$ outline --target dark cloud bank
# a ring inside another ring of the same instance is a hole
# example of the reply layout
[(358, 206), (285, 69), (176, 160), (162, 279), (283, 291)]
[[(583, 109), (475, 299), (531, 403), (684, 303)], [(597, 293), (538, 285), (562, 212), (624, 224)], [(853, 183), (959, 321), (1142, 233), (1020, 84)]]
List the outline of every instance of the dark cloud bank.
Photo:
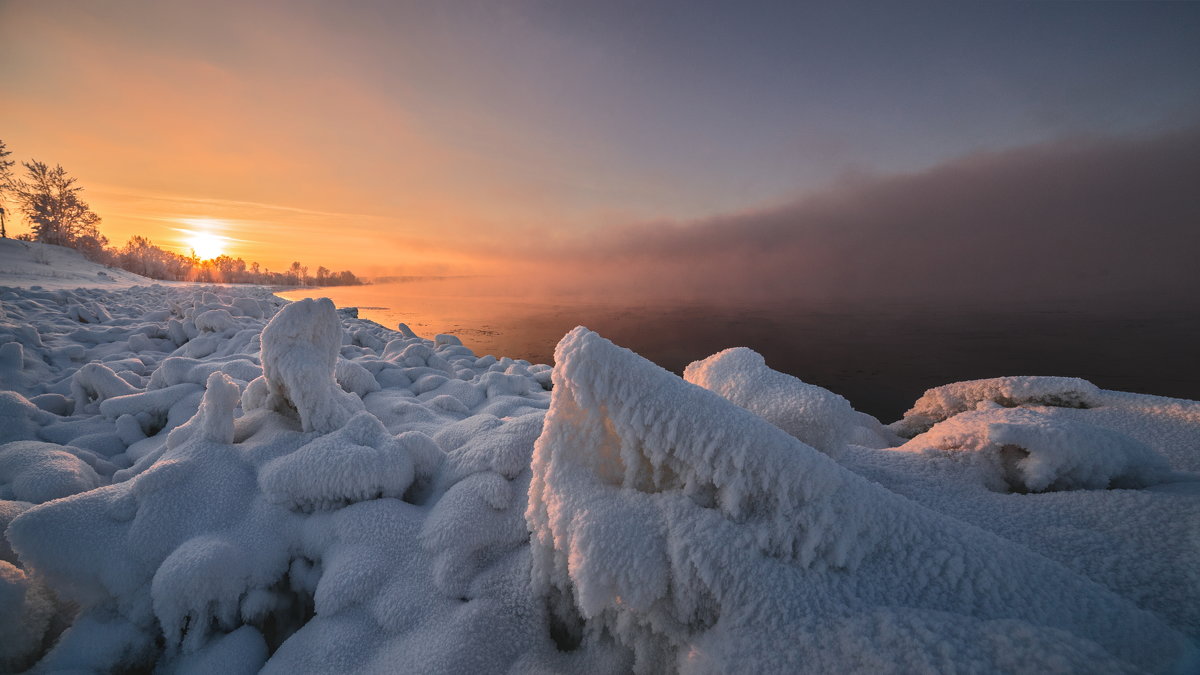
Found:
[(956, 303), (1061, 302), (1112, 304), (1155, 302), (1194, 305), (1200, 278), (1200, 127), (1147, 138), (1063, 141), (1004, 152), (973, 155), (921, 173), (900, 176), (851, 178), (824, 192), (777, 208), (686, 223), (651, 223), (606, 230), (585, 241), (574, 241), (551, 247), (560, 273), (551, 275), (561, 287), (599, 287), (607, 293), (696, 299), (745, 300), (925, 300)]

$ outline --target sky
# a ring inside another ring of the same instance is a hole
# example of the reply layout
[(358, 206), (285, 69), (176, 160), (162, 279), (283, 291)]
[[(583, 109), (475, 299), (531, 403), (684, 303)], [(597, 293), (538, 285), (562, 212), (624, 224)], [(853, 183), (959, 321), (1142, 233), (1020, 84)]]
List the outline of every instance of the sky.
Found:
[[(688, 286), (702, 264), (727, 287), (906, 288), (917, 294), (946, 285), (926, 268), (906, 270), (913, 281), (898, 285), (895, 253), (919, 235), (947, 260), (985, 259), (997, 271), (1020, 260), (1021, 251), (996, 244), (1060, 228), (1041, 249), (1037, 284), (1068, 287), (1099, 264), (1115, 266), (1105, 282), (1112, 287), (1187, 281), (1162, 269), (1190, 239), (1197, 203), (1175, 192), (1177, 170), (1194, 166), (1200, 100), (1200, 3), (863, 3), (446, 1), (442, 2), (172, 2), (0, 0), (0, 136), (18, 158), (60, 163), (78, 178), (114, 244), (138, 233), (185, 253), (188, 231), (221, 235), (228, 252), (279, 270), (294, 260), (367, 274), (463, 274), (511, 269), (547, 270), (557, 280), (582, 266), (605, 278), (636, 277), (631, 285)], [(1134, 268), (1113, 246), (1146, 227), (1157, 234)], [(1045, 194), (1057, 170), (1080, 170), (1111, 161), (1067, 186), (1069, 205)], [(1080, 204), (1110, 202), (1116, 185), (1127, 220)], [(1131, 180), (1120, 167), (1135, 156), (1145, 174), (1172, 180)], [(1045, 262), (1076, 248), (1089, 251), (1084, 265)], [(763, 269), (811, 269), (811, 276), (756, 274)], [(1025, 205), (997, 215), (996, 203)]]

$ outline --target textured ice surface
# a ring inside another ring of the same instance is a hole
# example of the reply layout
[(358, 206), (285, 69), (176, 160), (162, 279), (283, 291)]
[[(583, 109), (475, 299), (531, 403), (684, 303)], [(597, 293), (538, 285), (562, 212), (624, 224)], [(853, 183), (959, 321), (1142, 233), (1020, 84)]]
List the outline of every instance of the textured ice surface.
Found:
[[(1169, 669), (1195, 658), (1190, 641), (1135, 603), (1053, 561), (954, 519), (925, 509), (861, 477), (744, 410), (661, 369), (583, 329), (575, 329), (558, 345), (552, 406), (535, 451), (527, 517), (533, 535), (535, 591), (544, 594), (558, 622), (586, 645), (613, 639), (635, 652), (635, 670), (764, 671), (870, 669), (869, 664), (896, 663), (943, 669), (953, 662), (970, 669), (1052, 668), (1065, 657), (1081, 670)], [(879, 639), (896, 631), (904, 638)]]
[(692, 363), (685, 370), (683, 379), (719, 394), (737, 405), (747, 409), (807, 444), (832, 456), (837, 456), (845, 445), (851, 443), (871, 447), (887, 447), (893, 437), (875, 418), (854, 410), (846, 399), (823, 388), (805, 383), (795, 377), (769, 369), (762, 356), (744, 346), (725, 350), (706, 359)]
[(1116, 431), (1078, 421), (1052, 417), (1031, 409), (1007, 408), (984, 401), (975, 411), (962, 413), (938, 423), (900, 448), (904, 450), (967, 456), (967, 461), (976, 461), (985, 474), (984, 481), (991, 489), (1041, 492), (1049, 490), (1102, 489), (1113, 487), (1142, 487), (1170, 479), (1172, 472), (1165, 458), (1145, 444)]
[(979, 402), (988, 401), (1008, 407), (1032, 405), (1078, 408), (1087, 408), (1099, 404), (1101, 392), (1096, 386), (1081, 378), (1030, 376), (994, 378), (953, 383), (928, 390), (893, 427), (901, 436), (910, 437), (927, 430), (934, 424), (958, 413), (974, 409)]

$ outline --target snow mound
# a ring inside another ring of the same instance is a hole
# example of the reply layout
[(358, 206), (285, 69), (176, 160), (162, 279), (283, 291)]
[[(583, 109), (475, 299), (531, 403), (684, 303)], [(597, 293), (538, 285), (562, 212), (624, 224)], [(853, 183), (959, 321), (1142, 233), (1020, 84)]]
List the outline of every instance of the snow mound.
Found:
[(263, 375), (250, 383), (242, 400), (244, 410), (267, 408), (298, 417), (304, 430), (326, 433), (336, 430), (346, 423), (354, 413), (363, 409), (362, 400), (339, 386), (335, 378), (335, 369), (343, 331), (332, 302), (326, 298), (316, 300), (306, 299), (291, 303), (275, 315), (262, 331), (261, 352)]
[(38, 504), (93, 489), (106, 483), (92, 467), (72, 453), (55, 444), (32, 441), (15, 441), (0, 446), (0, 500), (15, 500)]
[(855, 411), (845, 398), (820, 387), (806, 383), (792, 376), (770, 369), (761, 355), (751, 349), (740, 347), (725, 350), (703, 360), (691, 363), (684, 371), (684, 380), (715, 392), (733, 403), (754, 413), (810, 446), (836, 457), (848, 443), (875, 448), (890, 446), (890, 435), (874, 417)]
[(71, 381), (71, 395), (75, 402), (75, 414), (95, 413), (106, 399), (138, 393), (138, 389), (116, 374), (113, 370), (101, 363), (92, 362), (85, 365), (75, 372)]
[(902, 437), (910, 438), (927, 430), (935, 424), (959, 413), (975, 409), (978, 403), (988, 401), (1007, 407), (1035, 405), (1074, 408), (1088, 408), (1101, 405), (1100, 389), (1082, 378), (1035, 376), (1015, 376), (958, 382), (929, 389), (900, 420), (891, 426)]
[(1028, 409), (1008, 409), (984, 401), (976, 411), (962, 413), (936, 424), (927, 432), (917, 436), (899, 449), (908, 451), (917, 450), (931, 453), (966, 454), (982, 463), (986, 473), (985, 484), (997, 491), (1037, 492), (1082, 489), (1131, 488), (1143, 487), (1169, 479), (1172, 472), (1165, 458), (1146, 445), (1118, 432), (1082, 422), (1056, 418)]
[(49, 419), (50, 415), (40, 409), (33, 403), (16, 392), (2, 391), (0, 395), (0, 442), (24, 439), (35, 437), (38, 428)]
[(317, 439), (294, 452), (271, 461), (265, 465), (259, 475), (259, 484), (269, 501), (298, 510), (308, 511), (341, 507), (354, 502), (381, 497), (402, 498), (414, 480), (415, 470), (409, 447), (422, 446), (415, 453), (423, 455), (439, 452), (429, 437), (417, 432), (408, 432), (397, 437), (390, 435), (378, 419), (366, 412), (361, 412), (352, 417), (341, 429)]
[[(526, 517), (532, 534), (534, 591), (546, 598), (562, 648), (585, 648), (611, 639), (633, 650), (637, 672), (744, 670), (775, 673), (820, 664), (837, 669), (856, 663), (928, 663), (928, 652), (953, 653), (950, 661), (986, 671), (1018, 664), (1037, 669), (1061, 667), (1063, 654), (1072, 654), (1072, 669), (1118, 671), (1134, 666), (1164, 671), (1194, 656), (1189, 642), (1150, 613), (1060, 565), (985, 532), (927, 510), (851, 472), (755, 416), (580, 327), (558, 343), (551, 408), (535, 447)], [(900, 632), (905, 639), (881, 639)]]

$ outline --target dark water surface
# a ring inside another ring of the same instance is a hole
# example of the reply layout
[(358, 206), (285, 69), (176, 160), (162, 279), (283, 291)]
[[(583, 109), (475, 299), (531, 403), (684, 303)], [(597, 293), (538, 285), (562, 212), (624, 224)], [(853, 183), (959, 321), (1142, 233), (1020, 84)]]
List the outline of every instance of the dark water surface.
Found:
[(537, 363), (553, 363), (554, 344), (570, 329), (581, 324), (679, 374), (688, 363), (729, 347), (747, 346), (761, 353), (771, 367), (846, 396), (856, 408), (888, 422), (896, 419), (928, 388), (955, 381), (1005, 375), (1057, 375), (1083, 377), (1103, 388), (1200, 400), (1200, 313), (1144, 306), (1119, 311), (1072, 307), (1023, 308), (961, 307), (952, 309), (915, 305), (828, 305), (788, 303), (747, 305), (650, 302), (624, 303), (611, 300), (533, 297), (490, 291), (486, 283), (415, 282), (299, 290), (279, 293), (286, 298), (329, 297), (340, 307), (358, 306), (360, 316), (393, 328), (402, 321), (423, 337), (452, 333), (479, 355), (511, 356)]

